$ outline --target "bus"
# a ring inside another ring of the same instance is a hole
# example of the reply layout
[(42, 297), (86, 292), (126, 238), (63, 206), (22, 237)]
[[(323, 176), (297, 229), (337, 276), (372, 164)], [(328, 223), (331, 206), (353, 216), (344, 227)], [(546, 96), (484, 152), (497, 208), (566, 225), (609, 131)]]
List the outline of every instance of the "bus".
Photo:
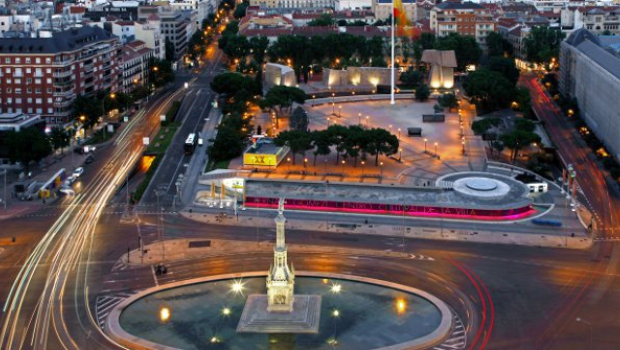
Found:
[(195, 149), (198, 142), (198, 138), (195, 133), (190, 133), (187, 138), (184, 144), (184, 149), (185, 155), (192, 155)]

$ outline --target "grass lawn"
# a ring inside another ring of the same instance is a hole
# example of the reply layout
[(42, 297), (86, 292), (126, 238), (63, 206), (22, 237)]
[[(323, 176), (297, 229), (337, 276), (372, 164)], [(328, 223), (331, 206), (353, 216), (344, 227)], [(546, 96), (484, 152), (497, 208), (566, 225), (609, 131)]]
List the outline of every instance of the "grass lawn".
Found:
[(176, 123), (171, 123), (164, 127), (161, 127), (157, 134), (153, 140), (151, 140), (146, 152), (148, 154), (153, 154), (162, 155), (166, 152), (167, 148), (172, 141), (177, 129), (179, 128), (180, 124), (175, 122)]

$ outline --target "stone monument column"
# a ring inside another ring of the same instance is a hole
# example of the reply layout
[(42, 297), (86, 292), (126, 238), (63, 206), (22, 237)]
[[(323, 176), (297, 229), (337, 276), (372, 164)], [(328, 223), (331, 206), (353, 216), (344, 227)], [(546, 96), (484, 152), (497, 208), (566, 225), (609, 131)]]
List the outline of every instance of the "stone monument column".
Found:
[(276, 244), (274, 248), (274, 260), (269, 271), (266, 282), (267, 287), (268, 303), (267, 311), (272, 312), (292, 312), (294, 300), (294, 269), (288, 267), (287, 258), (287, 248), (285, 242), (285, 227), (286, 219), (283, 215), (284, 207), (284, 200), (282, 197), (279, 201), (278, 215), (275, 219), (276, 227)]

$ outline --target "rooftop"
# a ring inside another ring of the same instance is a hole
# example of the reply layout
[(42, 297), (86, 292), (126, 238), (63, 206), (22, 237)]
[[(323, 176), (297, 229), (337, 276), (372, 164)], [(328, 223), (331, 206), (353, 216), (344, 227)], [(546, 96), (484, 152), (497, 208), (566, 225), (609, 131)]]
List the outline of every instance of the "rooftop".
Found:
[(115, 36), (96, 26), (84, 26), (82, 27), (53, 33), (51, 38), (0, 38), (0, 53), (48, 53), (67, 52), (74, 51), (101, 41), (114, 39)]
[(396, 185), (353, 184), (305, 181), (303, 182), (293, 181), (246, 179), (245, 189), (247, 196), (276, 198), (281, 197), (293, 199), (324, 200), (344, 201), (355, 203), (395, 204), (418, 205), (425, 205), (438, 204), (443, 207), (450, 208), (495, 209), (510, 209), (523, 207), (531, 204), (531, 200), (527, 197), (528, 190), (526, 186), (521, 183), (501, 176), (501, 181), (507, 185), (507, 191), (502, 197), (484, 198), (478, 198), (455, 191), (436, 187), (419, 187)]

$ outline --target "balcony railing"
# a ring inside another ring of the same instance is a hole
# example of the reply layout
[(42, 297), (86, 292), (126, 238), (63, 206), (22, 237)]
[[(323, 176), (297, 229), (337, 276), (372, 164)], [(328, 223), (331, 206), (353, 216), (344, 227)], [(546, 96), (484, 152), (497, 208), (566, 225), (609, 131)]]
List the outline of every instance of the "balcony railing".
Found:
[[(53, 73), (53, 77), (58, 78), (64, 78), (69, 76), (74, 72), (71, 70), (65, 70), (67, 71), (55, 72)], [(41, 76), (42, 78), (42, 73)]]
[(55, 66), (64, 66), (72, 63), (76, 60), (72, 59), (69, 59), (71, 60), (55, 61), (53, 61), (52, 65)]

